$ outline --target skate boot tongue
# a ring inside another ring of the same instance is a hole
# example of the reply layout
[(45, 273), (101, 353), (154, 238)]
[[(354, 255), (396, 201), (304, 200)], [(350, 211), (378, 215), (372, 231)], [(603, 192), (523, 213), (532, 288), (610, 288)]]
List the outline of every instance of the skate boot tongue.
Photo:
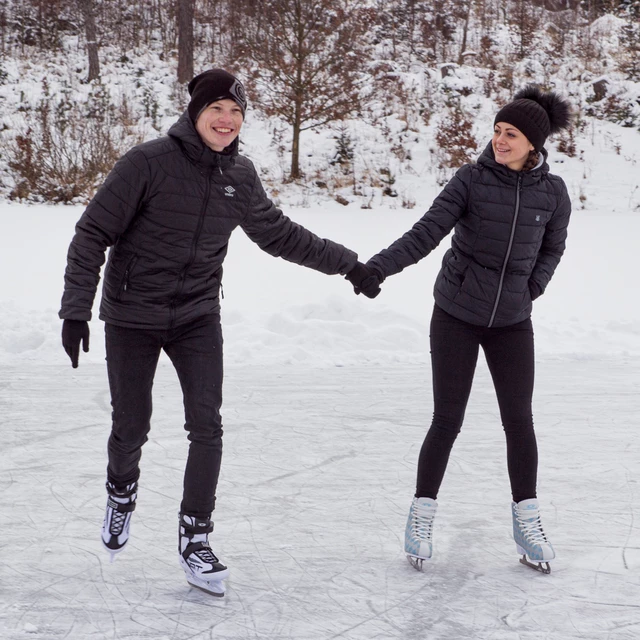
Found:
[(533, 498), (533, 499), (524, 500), (516, 504), (518, 510), (524, 514), (530, 511), (532, 515), (539, 511), (539, 503), (538, 499)]
[(415, 505), (420, 508), (424, 508), (435, 509), (437, 508), (437, 502), (430, 498), (425, 497), (415, 498)]

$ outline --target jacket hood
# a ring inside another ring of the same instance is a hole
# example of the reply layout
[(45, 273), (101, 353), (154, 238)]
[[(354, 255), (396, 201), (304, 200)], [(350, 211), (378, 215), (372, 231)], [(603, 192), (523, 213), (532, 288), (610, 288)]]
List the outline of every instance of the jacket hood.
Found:
[[(491, 141), (489, 142), (482, 153), (477, 160), (477, 164), (490, 169), (506, 182), (515, 182), (518, 176), (521, 172), (515, 171), (496, 161)], [(542, 148), (540, 152), (545, 160), (535, 168), (523, 173), (523, 184), (530, 184), (539, 181), (541, 177), (549, 173), (549, 167), (547, 162), (548, 154), (547, 150)]]
[(169, 137), (175, 139), (181, 147), (186, 155), (193, 163), (202, 165), (208, 167), (214, 167), (227, 168), (235, 163), (235, 159), (238, 154), (239, 139), (238, 137), (222, 152), (215, 152), (206, 145), (196, 130), (194, 125), (186, 110), (179, 119), (170, 128), (168, 132)]

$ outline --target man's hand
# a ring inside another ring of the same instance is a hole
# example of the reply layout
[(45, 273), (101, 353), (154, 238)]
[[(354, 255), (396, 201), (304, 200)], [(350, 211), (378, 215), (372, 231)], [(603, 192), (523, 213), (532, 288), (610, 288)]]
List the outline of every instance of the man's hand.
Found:
[(379, 278), (371, 268), (360, 262), (357, 262), (353, 269), (347, 273), (345, 277), (354, 287), (354, 291), (357, 295), (362, 293), (369, 298), (374, 298), (381, 292)]
[(87, 321), (70, 320), (64, 319), (62, 329), (62, 343), (66, 353), (70, 357), (73, 368), (77, 368), (79, 359), (80, 343), (82, 342), (83, 350), (86, 354), (89, 350), (89, 340), (90, 334), (89, 325)]

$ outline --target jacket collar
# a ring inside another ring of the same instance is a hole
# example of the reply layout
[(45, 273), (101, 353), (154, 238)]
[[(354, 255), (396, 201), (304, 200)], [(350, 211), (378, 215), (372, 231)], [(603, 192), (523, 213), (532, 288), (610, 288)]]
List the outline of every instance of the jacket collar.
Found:
[(170, 137), (176, 140), (187, 157), (192, 163), (207, 167), (225, 169), (234, 164), (238, 151), (239, 140), (237, 137), (230, 146), (221, 152), (215, 152), (205, 145), (189, 116), (186, 110), (175, 124), (171, 126), (168, 132)]
[(520, 172), (512, 170), (496, 161), (491, 142), (490, 141), (478, 159), (477, 163), (482, 166), (487, 168), (497, 175), (500, 180), (504, 182), (515, 183), (520, 175), (522, 176), (522, 182), (523, 186), (539, 182), (542, 177), (549, 173), (549, 167), (547, 161), (548, 153), (544, 147), (541, 151), (542, 159), (535, 168), (525, 172)]

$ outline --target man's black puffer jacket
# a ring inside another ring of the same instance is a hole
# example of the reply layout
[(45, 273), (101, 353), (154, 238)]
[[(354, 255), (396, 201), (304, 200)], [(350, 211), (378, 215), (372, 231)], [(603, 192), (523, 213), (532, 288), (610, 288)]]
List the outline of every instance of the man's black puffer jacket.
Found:
[(517, 323), (531, 316), (532, 300), (544, 292), (564, 252), (571, 207), (566, 187), (562, 179), (549, 173), (544, 149), (544, 160), (540, 166), (527, 172), (516, 172), (495, 161), (490, 143), (475, 164), (464, 165), (444, 188), (425, 215), (403, 236), (368, 262), (382, 280), (417, 262), (431, 252), (450, 231), (455, 228), (451, 247), (444, 256), (442, 267), (436, 279), (434, 293), (436, 304), (452, 316), (474, 325), (500, 327)]
[(170, 328), (219, 311), (219, 293), (223, 264), (231, 232), (238, 226), (267, 253), (328, 274), (346, 274), (356, 263), (357, 255), (341, 245), (320, 238), (287, 218), (267, 197), (252, 163), (237, 153), (237, 138), (229, 154), (218, 154), (205, 147), (186, 112), (171, 128), (168, 136), (133, 148), (119, 160), (79, 220), (69, 251), (60, 317), (64, 319), (89, 320), (106, 248), (112, 246), (105, 270), (100, 316), (106, 322), (127, 327), (158, 329)]

